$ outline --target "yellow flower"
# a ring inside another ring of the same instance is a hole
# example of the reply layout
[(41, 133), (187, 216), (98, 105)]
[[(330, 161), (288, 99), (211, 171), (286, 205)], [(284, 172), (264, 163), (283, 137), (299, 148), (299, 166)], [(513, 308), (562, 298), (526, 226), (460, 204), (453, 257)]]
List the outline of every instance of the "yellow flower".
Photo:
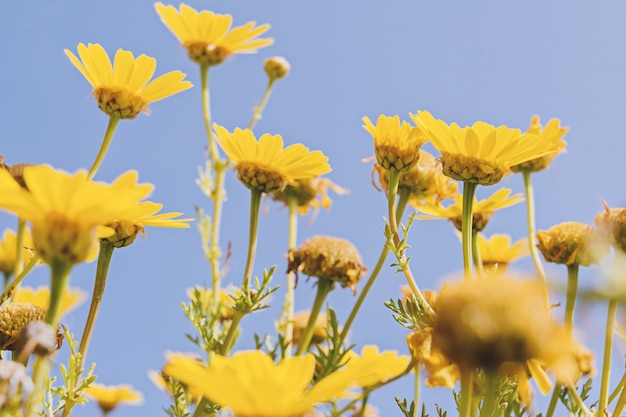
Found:
[(318, 212), (322, 208), (329, 210), (333, 201), (329, 198), (329, 189), (339, 195), (349, 194), (348, 190), (334, 183), (327, 178), (315, 177), (313, 178), (306, 178), (295, 180), (292, 184), (288, 184), (283, 190), (274, 191), (271, 195), (272, 199), (283, 202), (287, 207), (292, 199), (298, 208), (298, 214), (305, 215), (311, 210), (313, 210), (312, 220), (316, 217)]
[[(328, 337), (327, 332), (328, 321), (327, 314), (321, 311), (318, 315), (314, 324), (313, 334), (310, 343), (316, 345), (325, 341)], [(293, 319), (293, 337), (292, 342), (297, 345), (299, 344), (303, 333), (310, 317), (310, 310), (296, 312)]]
[[(17, 238), (16, 233), (9, 229), (5, 229), (0, 244), (0, 272), (9, 275), (13, 273), (17, 257)], [(32, 239), (30, 229), (24, 227), (24, 235), (22, 249), (22, 254), (23, 264), (26, 265), (32, 258), (33, 254), (29, 249), (33, 247)]]
[(547, 262), (570, 265), (575, 263), (584, 266), (588, 266), (592, 264), (598, 264), (603, 257), (609, 252), (609, 245), (607, 240), (591, 226), (577, 222), (563, 222), (545, 231), (542, 230), (537, 233), (537, 238), (538, 242), (537, 246)]
[(535, 158), (554, 153), (556, 149), (555, 144), (550, 141), (545, 141), (541, 135), (522, 135), (520, 129), (512, 129), (505, 126), (496, 127), (480, 121), (462, 128), (454, 122), (449, 126), (441, 120), (436, 119), (426, 111), (418, 111), (416, 115), (411, 114), (411, 118), (424, 132), (436, 149), (442, 153), (441, 161), (444, 174), (461, 181), (466, 181), (486, 185), (492, 185), (498, 183), (504, 175), (508, 173), (511, 167)]
[[(475, 198), (473, 204), (473, 229), (476, 231), (482, 231), (486, 226), (494, 211), (520, 203), (524, 199), (520, 194), (516, 194), (510, 197), (511, 189), (501, 188), (489, 197), (483, 200), (479, 201)], [(458, 194), (453, 197), (454, 203), (446, 207), (436, 201), (430, 200), (423, 203), (413, 204), (413, 207), (418, 211), (426, 214), (417, 216), (420, 219), (449, 219), (460, 232), (461, 230), (463, 201), (462, 200), (462, 195)]]
[(156, 68), (156, 59), (142, 54), (135, 59), (132, 53), (121, 49), (117, 50), (113, 65), (103, 47), (99, 44), (90, 44), (86, 45), (79, 43), (78, 48), (79, 59), (68, 49), (63, 50), (74, 65), (84, 76), (94, 89), (93, 93), (100, 109), (109, 115), (124, 119), (134, 119), (139, 113), (148, 111), (148, 104), (193, 87), (189, 81), (183, 81), (186, 75), (179, 71), (173, 71), (163, 75), (149, 82)]
[(217, 134), (216, 140), (231, 161), (235, 163), (238, 178), (246, 187), (268, 193), (282, 189), (287, 185), (298, 179), (314, 177), (330, 172), (330, 167), (327, 162), (328, 158), (320, 151), (311, 151), (302, 144), (295, 144), (283, 149), (283, 138), (279, 135), (263, 134), (257, 141), (251, 130), (236, 128), (232, 134), (221, 126), (214, 124), (214, 128)]
[(310, 387), (315, 368), (315, 357), (310, 354), (285, 359), (277, 365), (265, 353), (258, 351), (239, 351), (231, 357), (214, 356), (208, 369), (202, 366), (198, 361), (181, 354), (171, 354), (164, 369), (164, 373), (178, 380), (189, 387), (190, 393), (198, 393), (223, 407), (229, 408), (236, 417), (302, 417), (318, 403), (343, 397), (352, 380), (341, 372), (335, 372)]
[(368, 117), (363, 117), (363, 128), (371, 134), (374, 140), (375, 153), (378, 164), (387, 170), (406, 171), (418, 162), (419, 154), (419, 148), (429, 140), (420, 129), (413, 127), (405, 121), (401, 122), (399, 116), (390, 116), (380, 115), (375, 126), (372, 123)]
[(543, 130), (539, 120), (539, 116), (535, 115), (531, 119), (530, 125), (526, 133), (533, 135), (538, 135), (545, 141), (553, 144), (557, 152), (533, 159), (511, 167), (512, 172), (520, 172), (524, 170), (531, 172), (535, 172), (546, 169), (551, 162), (559, 153), (563, 152), (567, 144), (562, 138), (570, 128), (565, 127), (561, 128), (559, 119), (551, 119)]
[(172, 5), (166, 6), (159, 2), (154, 5), (164, 25), (175, 35), (187, 50), (189, 58), (200, 64), (217, 65), (230, 55), (237, 53), (255, 53), (260, 48), (273, 44), (273, 38), (257, 38), (271, 28), (268, 24), (255, 27), (256, 22), (251, 21), (246, 24), (231, 29), (232, 21), (231, 15), (221, 15), (205, 10), (199, 12), (186, 4), (181, 4), (179, 11)]
[(284, 78), (289, 72), (291, 67), (288, 61), (283, 57), (278, 56), (269, 58), (264, 61), (264, 70), (271, 82), (277, 79)]
[(83, 389), (83, 393), (97, 402), (99, 407), (103, 412), (107, 413), (120, 405), (141, 405), (143, 402), (143, 397), (141, 393), (135, 390), (129, 385), (117, 385), (109, 386), (97, 383), (92, 383), (91, 385)]
[(112, 223), (108, 225), (115, 230), (114, 234), (106, 238), (110, 242), (117, 248), (124, 247), (132, 244), (138, 234), (143, 237), (145, 233), (144, 227), (148, 226), (155, 227), (178, 228), (187, 228), (190, 226), (186, 223), (195, 220), (191, 218), (175, 219), (183, 213), (176, 212), (156, 214), (162, 209), (163, 205), (147, 201), (138, 203), (131, 209), (130, 209)]
[[(138, 174), (133, 171), (126, 173), (110, 184), (87, 181), (87, 175), (85, 171), (69, 174), (44, 165), (25, 168), (24, 176), (28, 191), (19, 186), (5, 170), (0, 170), (0, 208), (14, 213), (31, 222), (33, 239), (37, 252), (46, 263), (60, 262), (72, 264), (80, 263), (87, 257), (95, 242), (98, 228), (102, 236), (104, 225), (109, 224), (125, 212), (133, 208), (139, 200), (148, 195), (153, 187), (149, 184), (136, 184)], [(112, 229), (108, 229), (108, 234), (113, 233)]]
[(395, 351), (387, 351), (379, 352), (378, 347), (374, 345), (368, 345), (363, 347), (362, 351), (360, 356), (352, 351), (347, 355), (348, 361), (343, 371), (352, 378), (355, 384), (361, 387), (366, 387), (385, 382), (392, 378), (400, 375), (408, 366), (410, 362), (410, 358), (404, 355), (400, 355)]
[(505, 272), (508, 264), (520, 258), (529, 254), (529, 250), (527, 241), (523, 239), (511, 244), (510, 236), (505, 234), (495, 234), (487, 239), (483, 234), (479, 233), (477, 242), (483, 266), (489, 271), (500, 273)]
[(407, 344), (412, 355), (421, 364), (423, 364), (428, 374), (426, 378), (426, 385), (429, 387), (444, 387), (453, 389), (457, 381), (460, 380), (460, 371), (458, 365), (447, 357), (437, 348), (433, 349), (432, 344), (432, 327), (426, 327), (407, 336)]
[[(41, 308), (47, 311), (50, 301), (50, 289), (46, 286), (40, 286), (35, 289), (31, 287), (18, 287), (15, 296), (14, 301), (18, 303), (27, 303)], [(79, 288), (72, 288), (66, 287), (62, 296), (59, 316), (63, 316), (80, 305), (87, 297), (87, 294)]]

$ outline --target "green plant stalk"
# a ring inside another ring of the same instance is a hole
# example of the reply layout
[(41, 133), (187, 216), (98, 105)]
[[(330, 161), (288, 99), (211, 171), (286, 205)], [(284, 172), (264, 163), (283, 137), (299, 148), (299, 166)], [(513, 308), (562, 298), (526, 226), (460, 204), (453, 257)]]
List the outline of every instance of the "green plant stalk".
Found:
[(227, 356), (230, 352), (234, 344), (236, 335), (237, 333), (238, 327), (244, 315), (243, 313), (236, 311), (230, 324), (229, 329), (220, 349), (220, 355)]
[(251, 277), (255, 258), (257, 242), (258, 221), (260, 204), (262, 195), (261, 191), (257, 189), (252, 189), (251, 192), (250, 217), (249, 236), (247, 258), (244, 275), (243, 274), (242, 290), (245, 292), (249, 290), (249, 284)]
[(626, 372), (624, 372), (621, 379), (612, 392), (609, 397), (609, 404), (611, 404), (615, 399), (622, 391), (626, 383)]
[(415, 375), (414, 386), (415, 384), (414, 391), (414, 403), (417, 411), (420, 403), (420, 399), (421, 377), (421, 368), (419, 363), (415, 365), (414, 370)]
[(600, 396), (597, 414), (601, 416), (605, 415), (606, 409), (608, 405), (609, 392), (610, 374), (611, 360), (615, 320), (618, 304), (618, 300), (615, 298), (610, 298), (608, 304), (607, 317), (605, 331), (605, 340), (603, 356), (603, 364), (601, 378)]
[(570, 395), (574, 400), (582, 412), (586, 417), (590, 417), (591, 413), (589, 409), (587, 408), (582, 399), (577, 392), (575, 388), (572, 384), (567, 384), (567, 388)]
[(25, 267), (23, 271), (11, 282), (4, 289), (0, 298), (0, 304), (4, 303), (7, 300), (13, 295), (16, 289), (25, 277), (32, 269), (37, 263), (40, 259), (40, 255), (34, 255), (33, 257)]
[(18, 220), (16, 239), (16, 257), (13, 276), (18, 277), (22, 271), (24, 267), (23, 263), (24, 261), (24, 235), (26, 227), (26, 221), (20, 217)]
[(328, 279), (318, 278), (317, 285), (317, 289), (313, 304), (310, 312), (309, 319), (300, 339), (296, 355), (299, 356), (307, 352), (314, 333), (316, 321), (326, 298), (334, 286), (334, 281)]
[(626, 385), (622, 385), (621, 392), (620, 394), (614, 410), (611, 416), (621, 416), (625, 405), (626, 405)]
[(473, 393), (473, 370), (468, 368), (461, 370), (460, 400), (459, 403), (459, 417), (471, 417), (471, 409)]
[(116, 128), (120, 119), (119, 116), (110, 115), (109, 121), (101, 146), (97, 155), (87, 175), (87, 179), (89, 180), (93, 179), (99, 168), (107, 152), (113, 137)]
[(557, 406), (561, 390), (561, 385), (557, 383), (554, 388), (551, 396), (547, 411), (546, 412), (545, 417), (553, 417)]
[(538, 275), (545, 283), (547, 280), (543, 266), (539, 256), (538, 250), (535, 244), (535, 218), (534, 195), (531, 179), (531, 173), (529, 169), (526, 169), (522, 171), (524, 181), (526, 200), (528, 244), (531, 256)]
[(483, 266), (482, 259), (478, 243), (478, 231), (472, 231), (472, 255), (478, 278), (485, 278), (485, 274)]
[(574, 307), (577, 295), (579, 265), (576, 263), (567, 266), (568, 278), (564, 324), (569, 338), (572, 339), (574, 318)]
[(201, 89), (203, 112), (203, 117), (208, 140), (208, 151), (210, 160), (215, 164), (219, 159), (218, 149), (212, 133), (211, 120), (210, 94), (209, 87), (209, 80), (208, 76), (209, 72), (209, 64), (205, 63), (200, 64), (201, 85)]
[(257, 122), (260, 120), (263, 111), (266, 106), (270, 96), (272, 88), (276, 79), (277, 78), (270, 78), (262, 99), (261, 103), (255, 107), (253, 112), (253, 116), (250, 122), (246, 128), (252, 130)]
[(464, 181), (463, 186), (463, 196), (462, 219), (462, 238), (463, 256), (464, 278), (467, 280), (472, 279), (472, 240), (473, 218), (473, 200), (477, 184), (468, 181)]
[(498, 377), (496, 373), (492, 372), (485, 372), (486, 384), (487, 388), (482, 410), (481, 411), (481, 417), (492, 417), (497, 408), (497, 402), (498, 398), (497, 385)]
[[(295, 272), (288, 272), (286, 278), (286, 291), (281, 318), (281, 323), (280, 328), (286, 341), (286, 345), (284, 354), (286, 358), (290, 357), (292, 353), (293, 332), (294, 322), (295, 290)], [(288, 221), (289, 225), (288, 238), (288, 246), (289, 250), (294, 249), (296, 245), (297, 239), (298, 224), (297, 219), (297, 200), (290, 197), (287, 203), (288, 209)]]

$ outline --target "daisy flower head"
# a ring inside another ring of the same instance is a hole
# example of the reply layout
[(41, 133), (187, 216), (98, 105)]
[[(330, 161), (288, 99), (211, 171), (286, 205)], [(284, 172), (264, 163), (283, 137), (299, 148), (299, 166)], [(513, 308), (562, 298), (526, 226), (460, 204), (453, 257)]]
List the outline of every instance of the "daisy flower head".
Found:
[(321, 208), (329, 210), (332, 204), (332, 201), (329, 195), (329, 191), (332, 191), (338, 195), (344, 195), (350, 193), (348, 190), (334, 183), (330, 179), (323, 177), (315, 177), (311, 178), (305, 178), (296, 180), (292, 183), (287, 185), (284, 189), (275, 191), (271, 194), (271, 198), (284, 204), (289, 207), (290, 204), (295, 204), (299, 215), (305, 215), (312, 210), (313, 214), (311, 220), (312, 222)]
[[(11, 275), (15, 269), (16, 260), (18, 259), (17, 240), (17, 235), (13, 230), (5, 229), (0, 242), (0, 272), (6, 275)], [(21, 258), (24, 267), (32, 259), (33, 255), (29, 248), (33, 247), (32, 239), (30, 229), (24, 228)]]
[(86, 396), (96, 401), (99, 407), (104, 413), (108, 413), (120, 405), (139, 405), (143, 404), (143, 396), (141, 392), (135, 390), (129, 385), (106, 385), (97, 383), (93, 383), (81, 391), (86, 395)]
[(592, 264), (599, 264), (601, 260), (609, 251), (609, 243), (603, 234), (589, 225), (578, 222), (568, 221), (556, 225), (547, 230), (540, 230), (536, 236), (538, 242), (537, 247), (544, 257), (547, 262), (569, 265), (576, 264), (584, 266), (588, 266)]
[(148, 104), (193, 87), (189, 81), (184, 81), (186, 74), (179, 71), (170, 72), (150, 81), (156, 69), (156, 60), (143, 54), (135, 58), (131, 52), (119, 48), (116, 52), (113, 65), (104, 48), (99, 44), (91, 44), (85, 45), (81, 42), (77, 48), (80, 59), (68, 49), (63, 50), (74, 65), (94, 88), (93, 93), (100, 109), (110, 116), (122, 119), (133, 119), (141, 112), (148, 112)]
[(512, 129), (505, 126), (496, 127), (487, 123), (479, 121), (470, 126), (461, 127), (455, 123), (449, 125), (441, 120), (435, 119), (428, 111), (418, 111), (416, 115), (410, 115), (416, 125), (422, 129), (435, 148), (442, 154), (440, 159), (444, 174), (460, 181), (465, 181), (485, 185), (492, 185), (498, 183), (505, 174), (509, 173), (512, 166), (556, 152), (555, 144), (545, 140), (539, 135), (523, 135), (519, 129)]
[(536, 172), (546, 169), (555, 157), (560, 153), (564, 152), (567, 144), (562, 138), (568, 131), (569, 127), (560, 127), (560, 123), (559, 119), (551, 119), (544, 128), (540, 123), (539, 116), (535, 115), (531, 119), (531, 123), (526, 133), (532, 135), (537, 135), (541, 137), (543, 141), (553, 144), (556, 152), (533, 159), (511, 167), (512, 172), (520, 172), (526, 170), (530, 172)]
[(506, 272), (507, 265), (529, 254), (529, 250), (526, 240), (522, 239), (512, 244), (511, 239), (509, 235), (503, 234), (494, 234), (487, 238), (480, 232), (477, 236), (477, 242), (483, 266), (487, 271), (500, 274)]
[(401, 123), (399, 116), (391, 116), (379, 115), (375, 126), (368, 117), (363, 117), (363, 128), (371, 134), (373, 138), (376, 158), (379, 165), (385, 169), (403, 172), (408, 170), (417, 163), (420, 155), (419, 150), (422, 145), (429, 140), (421, 130), (412, 126), (408, 122), (402, 121)]
[(210, 66), (220, 64), (228, 57), (237, 53), (256, 53), (258, 49), (273, 44), (273, 38), (258, 38), (271, 27), (267, 23), (256, 27), (256, 22), (252, 21), (240, 26), (232, 28), (232, 15), (222, 15), (206, 10), (199, 11), (181, 2), (179, 9), (171, 5), (167, 6), (157, 1), (155, 8), (165, 26), (175, 35), (186, 49), (189, 57), (194, 62)]
[[(25, 303), (33, 305), (48, 311), (50, 303), (50, 289), (46, 286), (40, 286), (36, 288), (25, 286), (17, 289), (13, 300), (17, 303)], [(61, 300), (61, 305), (59, 315), (62, 316), (70, 312), (84, 302), (87, 297), (87, 294), (79, 288), (75, 288), (65, 287)]]
[(72, 265), (84, 261), (89, 255), (98, 235), (110, 235), (114, 231), (103, 227), (129, 210), (152, 191), (152, 184), (137, 184), (137, 172), (131, 171), (121, 176), (111, 184), (88, 181), (86, 172), (81, 170), (72, 175), (45, 165), (27, 167), (24, 172), (24, 180), (29, 190), (23, 188), (4, 170), (0, 170), (0, 209), (14, 213), (31, 223), (34, 246), (38, 254), (47, 264), (60, 263)]
[(270, 193), (282, 189), (287, 185), (298, 179), (315, 177), (330, 172), (331, 168), (327, 162), (328, 158), (320, 151), (311, 151), (302, 144), (296, 144), (283, 148), (283, 138), (279, 135), (264, 134), (257, 140), (251, 130), (236, 128), (232, 133), (220, 125), (214, 124), (217, 142), (227, 155), (230, 161), (234, 162), (238, 178), (248, 188), (266, 193)]

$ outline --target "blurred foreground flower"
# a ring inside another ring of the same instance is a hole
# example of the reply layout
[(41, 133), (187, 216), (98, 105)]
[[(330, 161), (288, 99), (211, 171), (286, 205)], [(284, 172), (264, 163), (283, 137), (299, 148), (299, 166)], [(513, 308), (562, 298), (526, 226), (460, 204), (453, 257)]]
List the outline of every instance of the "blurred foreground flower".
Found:
[[(46, 310), (48, 309), (50, 302), (50, 291), (48, 286), (40, 286), (36, 288), (25, 286), (23, 287), (18, 287), (14, 297), (14, 302), (19, 303), (26, 303), (34, 305)], [(78, 288), (73, 288), (67, 287), (64, 291), (61, 300), (59, 315), (61, 317), (70, 312), (84, 302), (88, 295), (82, 290)]]
[[(17, 237), (15, 232), (9, 229), (5, 229), (0, 242), (0, 273), (3, 273), (7, 277), (13, 274), (17, 258)], [(22, 258), (23, 266), (27, 265), (33, 256), (32, 252), (28, 249), (34, 247), (31, 236), (30, 229), (24, 227), (24, 235), (22, 243)]]
[(139, 113), (148, 111), (148, 104), (193, 87), (189, 81), (183, 81), (186, 75), (179, 71), (172, 71), (155, 79), (150, 82), (156, 68), (156, 60), (143, 54), (135, 58), (131, 52), (120, 49), (117, 50), (113, 66), (104, 48), (99, 44), (90, 44), (86, 45), (79, 43), (78, 48), (79, 59), (68, 49), (63, 50), (74, 65), (84, 76), (94, 89), (93, 93), (100, 109), (107, 114), (122, 119), (134, 119)]
[(536, 172), (546, 169), (551, 162), (559, 153), (563, 152), (567, 144), (562, 138), (570, 128), (565, 127), (561, 129), (559, 119), (551, 119), (543, 129), (540, 123), (539, 116), (534, 115), (531, 119), (531, 123), (525, 134), (538, 135), (544, 142), (551, 143), (556, 150), (556, 152), (515, 165), (510, 168), (514, 172), (520, 172), (526, 170), (530, 172)]
[(377, 346), (373, 345), (367, 345), (363, 347), (360, 355), (351, 350), (346, 356), (348, 361), (343, 371), (350, 376), (359, 387), (366, 387), (385, 382), (392, 378), (400, 375), (406, 370), (410, 362), (410, 357), (404, 355), (400, 355), (395, 351), (386, 351), (380, 352)]
[(199, 394), (223, 407), (227, 407), (238, 417), (303, 417), (319, 403), (343, 397), (352, 380), (341, 372), (335, 372), (311, 386), (315, 367), (315, 357), (310, 354), (288, 358), (276, 365), (267, 354), (260, 351), (239, 351), (229, 358), (217, 355), (212, 359), (209, 369), (205, 368), (196, 360), (180, 354), (171, 354), (164, 369), (164, 373), (178, 380), (189, 387), (189, 392), (193, 395)]
[(283, 149), (283, 138), (279, 135), (263, 134), (257, 141), (251, 130), (237, 128), (231, 133), (221, 126), (214, 124), (214, 128), (217, 134), (216, 140), (231, 161), (235, 163), (238, 178), (246, 187), (266, 193), (270, 193), (282, 189), (294, 180), (313, 177), (330, 172), (330, 167), (327, 162), (328, 158), (320, 151), (311, 151), (302, 144), (295, 144)]
[(256, 22), (251, 22), (231, 29), (232, 21), (232, 15), (222, 15), (206, 10), (198, 11), (182, 2), (178, 10), (172, 5), (166, 6), (158, 1), (155, 8), (165, 26), (175, 35), (186, 49), (190, 59), (200, 64), (211, 65), (216, 65), (222, 62), (229, 56), (236, 53), (255, 53), (260, 48), (273, 44), (273, 38), (257, 38), (271, 28), (269, 24), (255, 26)]
[(135, 390), (129, 385), (115, 385), (109, 386), (97, 383), (92, 383), (91, 385), (83, 389), (83, 393), (88, 397), (96, 401), (99, 407), (105, 415), (120, 405), (139, 405), (143, 404), (143, 397), (141, 393)]
[(441, 120), (435, 119), (428, 111), (418, 111), (416, 116), (411, 113), (411, 117), (417, 126), (422, 129), (435, 148), (442, 153), (441, 160), (444, 174), (457, 180), (470, 182), (485, 185), (492, 185), (498, 183), (505, 174), (509, 173), (512, 166), (546, 155), (553, 154), (557, 151), (555, 144), (549, 141), (544, 141), (542, 137), (537, 135), (522, 135), (520, 129), (512, 129), (505, 126), (498, 127), (479, 121), (470, 126), (462, 128), (455, 123), (448, 125)]

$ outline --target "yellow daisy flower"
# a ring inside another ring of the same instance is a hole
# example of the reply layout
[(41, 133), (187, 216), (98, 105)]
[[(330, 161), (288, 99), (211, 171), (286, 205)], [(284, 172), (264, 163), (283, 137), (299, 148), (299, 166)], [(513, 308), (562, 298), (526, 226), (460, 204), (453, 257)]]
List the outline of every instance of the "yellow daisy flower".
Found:
[(505, 126), (498, 127), (479, 121), (470, 126), (462, 128), (455, 123), (448, 125), (441, 120), (436, 119), (426, 111), (418, 111), (416, 115), (410, 115), (416, 125), (422, 129), (433, 145), (442, 155), (440, 159), (442, 164), (444, 174), (461, 181), (466, 181), (486, 185), (492, 185), (498, 183), (504, 175), (508, 173), (512, 166), (556, 152), (555, 144), (538, 135), (523, 135), (519, 129), (512, 129)]
[(88, 397), (96, 401), (99, 407), (103, 412), (107, 413), (111, 411), (119, 405), (139, 405), (143, 404), (143, 397), (141, 392), (135, 390), (129, 385), (115, 385), (109, 386), (97, 383), (92, 383), (91, 385), (81, 391)]
[(86, 45), (79, 43), (78, 48), (79, 59), (68, 49), (63, 50), (74, 65), (94, 88), (93, 93), (100, 109), (109, 115), (123, 119), (134, 119), (139, 113), (148, 111), (148, 104), (162, 99), (192, 87), (190, 81), (183, 81), (186, 75), (179, 71), (173, 71), (163, 75), (149, 82), (153, 75), (156, 68), (156, 60), (143, 54), (135, 58), (131, 52), (120, 49), (117, 50), (113, 66), (103, 47), (99, 44), (90, 44)]
[(380, 115), (375, 126), (368, 117), (363, 117), (363, 128), (371, 134), (374, 140), (375, 153), (378, 164), (387, 170), (406, 171), (411, 167), (417, 163), (419, 156), (419, 148), (429, 140), (426, 136), (420, 129), (413, 127), (408, 123), (404, 121), (400, 122), (399, 116), (390, 116)]
[(276, 191), (271, 194), (272, 199), (282, 202), (288, 206), (292, 198), (297, 206), (298, 214), (305, 215), (312, 210), (313, 212), (311, 221), (313, 221), (322, 207), (328, 211), (333, 203), (329, 196), (329, 189), (339, 195), (349, 194), (348, 190), (334, 183), (329, 178), (315, 177), (313, 178), (306, 178), (295, 180), (292, 184), (288, 184), (284, 189)]
[(215, 139), (231, 161), (235, 163), (238, 178), (246, 187), (268, 193), (282, 189), (287, 185), (298, 179), (314, 177), (330, 172), (331, 168), (327, 162), (328, 158), (320, 151), (311, 151), (302, 144), (295, 144), (283, 149), (283, 138), (279, 135), (263, 134), (257, 141), (251, 130), (236, 128), (233, 133), (228, 132), (224, 127), (214, 124), (214, 128), (217, 134)]
[(108, 225), (115, 230), (114, 234), (105, 238), (117, 248), (128, 246), (132, 244), (138, 234), (143, 237), (145, 233), (144, 227), (148, 226), (155, 227), (178, 228), (189, 228), (188, 222), (195, 220), (191, 218), (175, 219), (183, 213), (178, 212), (164, 213), (157, 214), (164, 205), (148, 201), (137, 203), (134, 207), (126, 212), (112, 223)]
[(266, 353), (258, 351), (239, 351), (229, 358), (217, 355), (213, 358), (208, 369), (202, 366), (198, 361), (181, 354), (171, 354), (163, 372), (187, 385), (192, 395), (198, 393), (223, 407), (227, 407), (238, 417), (302, 417), (318, 403), (342, 397), (352, 381), (345, 373), (337, 371), (310, 387), (315, 368), (315, 357), (311, 354), (284, 359), (277, 366)]
[[(479, 202), (475, 197), (473, 203), (473, 229), (476, 231), (482, 231), (486, 226), (494, 211), (520, 203), (524, 199), (520, 194), (516, 194), (510, 197), (511, 189), (501, 188), (489, 197)], [(453, 197), (454, 203), (446, 207), (439, 202), (432, 200), (416, 204), (412, 204), (415, 209), (424, 214), (416, 216), (421, 219), (449, 219), (460, 232), (461, 232), (463, 199), (461, 194)]]
[(489, 271), (501, 273), (505, 272), (508, 264), (520, 258), (529, 255), (528, 242), (524, 239), (519, 240), (512, 245), (510, 235), (502, 234), (494, 234), (487, 239), (484, 235), (479, 233), (477, 236), (477, 242), (483, 266)]
[[(69, 174), (44, 165), (25, 168), (24, 178), (29, 190), (22, 189), (6, 170), (0, 170), (0, 208), (14, 213), (31, 222), (34, 245), (38, 253), (46, 263), (61, 262), (72, 265), (84, 261), (95, 242), (98, 227), (102, 235), (102, 226), (109, 224), (135, 206), (139, 200), (147, 196), (154, 188), (149, 184), (137, 184), (137, 173), (133, 171), (128, 172), (120, 177), (110, 185), (86, 180), (87, 176), (85, 171)], [(109, 228), (108, 235), (112, 234), (113, 230)]]
[[(26, 303), (37, 306), (45, 310), (48, 309), (50, 302), (50, 291), (48, 286), (40, 286), (36, 288), (25, 286), (27, 287), (18, 287), (15, 296), (14, 301), (18, 303)], [(64, 291), (61, 301), (59, 316), (63, 316), (80, 305), (87, 298), (87, 294), (79, 288), (71, 288), (67, 287)]]
[(343, 371), (350, 375), (356, 385), (362, 387), (366, 387), (381, 383), (399, 375), (407, 368), (410, 362), (410, 358), (404, 355), (400, 355), (395, 351), (387, 351), (379, 352), (378, 347), (374, 345), (368, 345), (363, 347), (360, 356), (352, 351), (347, 356), (348, 361)]
[(182, 2), (178, 11), (173, 5), (166, 6), (159, 2), (154, 5), (164, 25), (175, 35), (187, 50), (190, 59), (200, 64), (216, 65), (221, 63), (229, 56), (236, 53), (255, 53), (260, 48), (273, 44), (273, 38), (257, 38), (271, 28), (269, 24), (265, 24), (255, 27), (256, 22), (252, 21), (246, 24), (231, 29), (232, 21), (232, 15), (222, 15), (206, 10), (198, 11)]
[[(0, 244), (0, 272), (6, 275), (11, 275), (14, 271), (17, 255), (17, 237), (15, 232), (9, 229), (5, 229)], [(24, 267), (31, 260), (33, 255), (29, 248), (33, 247), (32, 239), (30, 229), (25, 228), (23, 241), (22, 256)]]
[(538, 115), (534, 115), (531, 119), (531, 123), (526, 133), (540, 136), (542, 140), (553, 144), (556, 152), (515, 165), (510, 168), (514, 172), (520, 172), (524, 170), (535, 172), (546, 169), (556, 155), (564, 151), (567, 144), (562, 138), (568, 132), (569, 128), (565, 127), (561, 128), (559, 119), (551, 119), (543, 129)]

